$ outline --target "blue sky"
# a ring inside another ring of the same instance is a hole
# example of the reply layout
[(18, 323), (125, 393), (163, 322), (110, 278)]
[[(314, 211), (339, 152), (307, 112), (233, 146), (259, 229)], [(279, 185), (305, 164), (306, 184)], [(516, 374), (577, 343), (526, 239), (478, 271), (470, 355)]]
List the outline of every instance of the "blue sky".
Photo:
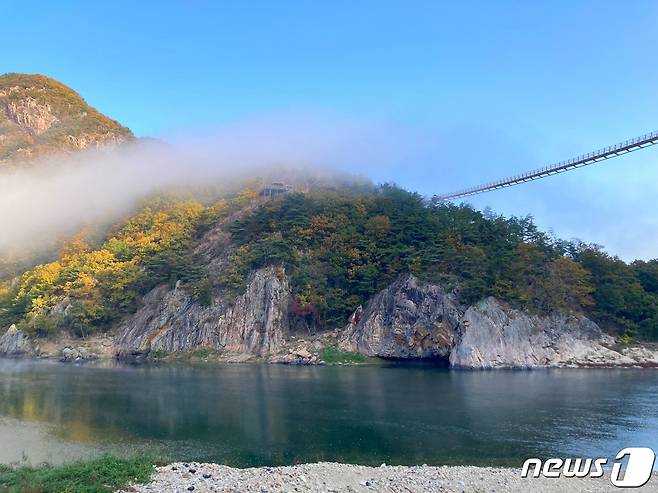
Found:
[[(156, 136), (226, 124), (263, 115), (301, 110), (413, 129), (424, 136), (414, 152), (400, 158), (400, 165), (368, 170), (375, 180), (394, 181), (425, 194), (441, 193), (551, 163), (658, 128), (658, 66), (655, 62), (655, 48), (658, 44), (658, 1), (447, 2), (431, 1), (234, 2), (186, 1), (99, 2), (4, 0), (3, 45), (0, 72), (45, 73), (75, 88), (95, 107), (133, 129), (139, 136)], [(626, 259), (658, 257), (658, 221), (653, 199), (658, 193), (658, 147), (550, 179), (470, 199), (473, 204), (509, 214), (533, 214), (540, 225), (561, 235), (600, 243)]]

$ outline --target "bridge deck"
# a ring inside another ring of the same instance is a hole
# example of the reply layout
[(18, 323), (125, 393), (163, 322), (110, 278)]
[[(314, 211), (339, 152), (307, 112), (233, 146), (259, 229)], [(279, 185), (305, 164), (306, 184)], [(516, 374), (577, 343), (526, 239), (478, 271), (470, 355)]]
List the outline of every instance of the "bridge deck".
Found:
[(436, 196), (436, 200), (449, 200), (473, 195), (507, 187), (526, 182), (531, 181), (573, 169), (589, 165), (653, 145), (658, 143), (658, 131), (656, 131), (601, 149), (559, 163), (493, 182), (451, 193)]

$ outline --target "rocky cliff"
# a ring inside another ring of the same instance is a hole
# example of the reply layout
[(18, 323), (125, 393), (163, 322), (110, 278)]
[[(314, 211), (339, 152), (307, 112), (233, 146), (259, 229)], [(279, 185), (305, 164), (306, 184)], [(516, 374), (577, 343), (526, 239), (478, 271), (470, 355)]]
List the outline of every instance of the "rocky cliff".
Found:
[(232, 353), (262, 356), (281, 351), (288, 334), (288, 306), (290, 299), (290, 289), (283, 268), (269, 267), (254, 272), (250, 275), (245, 292), (229, 305), (220, 295), (214, 297), (209, 307), (196, 302), (187, 290), (180, 286), (170, 290), (167, 286), (160, 286), (147, 295), (140, 310), (126, 321), (120, 329), (115, 351), (120, 357), (141, 356), (157, 351), (169, 352), (188, 351), (201, 347), (216, 349)]
[(502, 367), (527, 368), (547, 366), (587, 365), (608, 364), (622, 356), (608, 347), (615, 345), (614, 338), (603, 333), (595, 323), (583, 316), (560, 314), (555, 314), (546, 317), (532, 316), (505, 306), (494, 298), (488, 298), (468, 308), (457, 327), (456, 343), (451, 352), (449, 360), (452, 367), (481, 368), (495, 368)]
[(291, 293), (288, 278), (282, 268), (272, 266), (253, 271), (247, 280), (245, 291), (230, 302), (224, 293), (215, 293), (207, 307), (196, 300), (189, 288), (180, 284), (158, 286), (145, 297), (139, 310), (123, 322), (114, 341), (102, 339), (101, 347), (93, 340), (83, 347), (68, 341), (45, 341), (43, 350), (14, 326), (0, 337), (0, 356), (51, 356), (66, 361), (78, 361), (113, 355), (120, 358), (139, 358), (155, 355), (211, 349), (237, 361), (258, 357), (289, 364), (315, 364), (321, 362), (317, 355), (323, 346), (337, 344), (343, 350), (381, 358), (438, 360), (451, 367), (477, 369), (555, 367), (658, 366), (658, 351), (643, 347), (618, 348), (613, 337), (603, 333), (595, 323), (581, 315), (555, 313), (549, 316), (530, 315), (512, 308), (494, 298), (488, 298), (466, 308), (459, 304), (455, 295), (434, 284), (423, 282), (411, 275), (404, 276), (374, 297), (367, 306), (356, 310), (343, 330), (318, 334), (314, 337), (300, 338), (291, 332), (291, 321), (288, 315)]
[(452, 367), (480, 369), (579, 366), (658, 366), (658, 352), (640, 348), (616, 349), (614, 338), (603, 333), (595, 323), (581, 315), (557, 314), (543, 317), (530, 315), (513, 309), (493, 298), (489, 298), (469, 307), (461, 307), (453, 295), (444, 291), (440, 286), (422, 282), (412, 276), (407, 276), (376, 295), (364, 310), (358, 308), (341, 334), (339, 344), (343, 349), (386, 358), (441, 358)]
[(421, 282), (410, 274), (402, 278), (373, 298), (365, 310), (360, 308), (353, 314), (341, 340), (341, 348), (370, 356), (393, 358), (446, 358), (455, 344), (455, 334), (462, 312), (454, 296), (446, 293), (438, 286)]
[(26, 336), (21, 330), (17, 329), (15, 325), (11, 325), (8, 329), (0, 338), (0, 356), (33, 356), (38, 355), (38, 348), (31, 339)]
[(52, 79), (41, 75), (5, 74), (0, 77), (0, 166), (57, 152), (68, 152), (82, 149), (103, 147), (118, 144), (134, 138), (131, 131), (91, 107), (72, 89)]

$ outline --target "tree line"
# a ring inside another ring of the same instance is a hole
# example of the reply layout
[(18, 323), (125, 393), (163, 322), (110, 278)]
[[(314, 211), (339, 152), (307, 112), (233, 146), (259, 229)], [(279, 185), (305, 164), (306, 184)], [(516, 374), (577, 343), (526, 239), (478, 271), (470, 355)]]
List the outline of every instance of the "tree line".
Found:
[(606, 253), (601, 247), (576, 241), (563, 241), (539, 230), (531, 217), (504, 217), (489, 211), (480, 212), (470, 206), (427, 201), (417, 194), (408, 192), (393, 185), (383, 185), (369, 192), (340, 189), (290, 195), (265, 205), (232, 226), (232, 234), (237, 247), (226, 284), (238, 288), (249, 270), (271, 263), (284, 264), (291, 276), (297, 311), (316, 318), (327, 327), (343, 326), (350, 312), (403, 274), (410, 272), (424, 280), (443, 283), (448, 289), (455, 289), (463, 303), (468, 304), (488, 296), (494, 296), (528, 312), (545, 314), (555, 310), (585, 313), (607, 330), (621, 336), (652, 340), (658, 339), (658, 261), (626, 263)]
[[(81, 234), (69, 241), (55, 260), (38, 265), (19, 276), (0, 282), (0, 329), (14, 322), (33, 335), (46, 336), (63, 329), (80, 336), (110, 329), (122, 316), (135, 310), (142, 296), (159, 283), (182, 281), (199, 303), (210, 304), (214, 294), (222, 294), (228, 301), (243, 290), (250, 271), (268, 265), (283, 265), (292, 282), (293, 297), (290, 312), (321, 328), (343, 327), (352, 311), (407, 272), (455, 291), (465, 305), (491, 295), (532, 313), (545, 314), (555, 311), (585, 313), (608, 331), (627, 339), (658, 340), (658, 260), (627, 263), (606, 253), (601, 247), (576, 241), (563, 241), (539, 230), (530, 216), (505, 218), (490, 211), (480, 212), (467, 205), (433, 202), (390, 184), (377, 187), (318, 187), (307, 193), (289, 193), (254, 207), (258, 197), (254, 189), (245, 189), (231, 197), (202, 203), (189, 197), (159, 197), (148, 200), (137, 212), (114, 227), (100, 242), (92, 243)], [(253, 211), (241, 215), (228, 226), (233, 244), (227, 269), (217, 278), (209, 278), (205, 263), (193, 253), (205, 231), (248, 205)]]

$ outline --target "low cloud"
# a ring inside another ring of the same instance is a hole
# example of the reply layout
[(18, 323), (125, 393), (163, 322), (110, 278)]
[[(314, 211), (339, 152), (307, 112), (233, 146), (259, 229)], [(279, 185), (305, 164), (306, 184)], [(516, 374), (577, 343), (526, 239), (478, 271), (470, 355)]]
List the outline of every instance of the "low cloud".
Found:
[(27, 249), (34, 250), (58, 237), (74, 233), (84, 226), (118, 217), (133, 208), (138, 200), (157, 191), (171, 187), (218, 185), (252, 175), (265, 176), (276, 167), (304, 170), (311, 173), (343, 171), (357, 174), (379, 169), (390, 169), (415, 152), (410, 140), (395, 139), (396, 131), (392, 127), (319, 118), (296, 114), (254, 120), (205, 131), (167, 136), (167, 142), (147, 139), (112, 150), (91, 151), (56, 157), (25, 167), (5, 171), (0, 174), (0, 255)]
[[(348, 120), (306, 113), (290, 113), (235, 123), (212, 129), (164, 136), (163, 141), (144, 140), (110, 151), (84, 152), (50, 159), (32, 166), (0, 172), (0, 256), (28, 250), (37, 250), (57, 238), (72, 234), (86, 225), (113, 220), (132, 209), (142, 197), (173, 186), (221, 185), (254, 175), (276, 180), (275, 169), (301, 170), (315, 176), (340, 173), (367, 177), (376, 182), (391, 181), (429, 196), (444, 193), (544, 165), (543, 157), (536, 155), (535, 146), (501, 134), (477, 133), (479, 145), (473, 145), (474, 129), (452, 128), (433, 129)], [(636, 258), (649, 259), (658, 257), (658, 218), (650, 199), (658, 194), (655, 148), (586, 168), (511, 188), (465, 199), (480, 209), (491, 206), (494, 211), (510, 216), (532, 214), (542, 229), (553, 230), (558, 236), (602, 244), (610, 253), (629, 261)]]

